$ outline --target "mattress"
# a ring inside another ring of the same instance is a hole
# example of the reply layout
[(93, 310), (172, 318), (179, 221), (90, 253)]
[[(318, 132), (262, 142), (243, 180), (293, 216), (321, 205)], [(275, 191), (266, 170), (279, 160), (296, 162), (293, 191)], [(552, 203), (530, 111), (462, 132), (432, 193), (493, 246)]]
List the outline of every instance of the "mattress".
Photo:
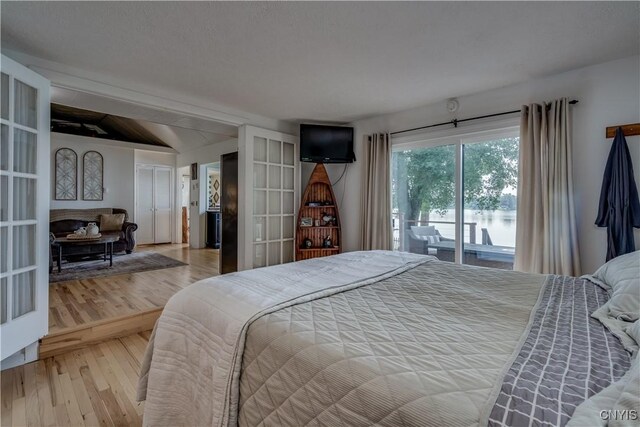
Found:
[[(139, 386), (138, 400), (145, 400), (144, 425), (286, 426), (315, 425), (347, 426), (370, 425), (440, 426), (509, 425), (511, 420), (522, 421), (521, 406), (527, 404), (533, 417), (548, 409), (542, 404), (556, 391), (539, 386), (533, 395), (517, 381), (528, 376), (519, 371), (538, 368), (531, 363), (556, 363), (541, 356), (549, 352), (548, 341), (530, 338), (549, 334), (561, 341), (567, 328), (559, 328), (552, 315), (574, 305), (562, 290), (557, 310), (549, 310), (564, 278), (460, 265), (438, 261), (432, 257), (385, 251), (351, 253), (221, 276), (196, 283), (175, 295), (168, 303), (155, 328), (145, 356)], [(606, 369), (617, 374), (585, 382), (584, 400), (624, 373), (628, 366), (628, 356), (619, 344), (604, 336), (610, 356), (599, 365), (578, 366), (591, 379), (589, 371)], [(574, 316), (600, 335), (604, 329), (598, 322), (589, 323), (587, 310), (605, 302), (607, 293), (600, 294)], [(595, 286), (582, 279), (571, 278), (577, 296), (580, 289)], [(549, 416), (566, 422), (572, 409)], [(545, 387), (548, 375), (544, 369), (539, 381)]]

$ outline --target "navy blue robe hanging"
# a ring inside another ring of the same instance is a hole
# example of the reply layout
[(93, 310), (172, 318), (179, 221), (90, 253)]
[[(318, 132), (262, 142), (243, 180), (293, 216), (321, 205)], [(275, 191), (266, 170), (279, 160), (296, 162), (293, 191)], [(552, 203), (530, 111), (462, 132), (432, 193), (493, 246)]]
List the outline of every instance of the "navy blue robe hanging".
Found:
[(622, 129), (618, 127), (607, 162), (602, 183), (598, 214), (595, 224), (601, 227), (607, 227), (607, 261), (618, 256), (635, 251), (635, 245), (633, 231), (633, 227), (640, 228), (640, 202), (635, 181), (631, 156)]

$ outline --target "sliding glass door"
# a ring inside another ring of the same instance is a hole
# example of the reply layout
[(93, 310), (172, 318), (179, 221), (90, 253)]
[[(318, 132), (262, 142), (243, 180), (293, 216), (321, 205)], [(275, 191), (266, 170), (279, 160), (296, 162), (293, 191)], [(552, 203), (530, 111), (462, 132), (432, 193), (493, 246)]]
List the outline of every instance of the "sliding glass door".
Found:
[(434, 255), (441, 260), (495, 268), (512, 269), (515, 246), (518, 156), (518, 128), (496, 130), (430, 140), (426, 138), (415, 140), (408, 144), (394, 144), (392, 159), (392, 174), (394, 245), (395, 250)]
[(423, 147), (394, 151), (392, 155), (392, 186), (394, 242), (394, 249), (414, 253), (438, 255), (441, 260), (454, 262), (455, 258), (455, 244), (456, 234), (455, 230), (456, 146), (451, 144)]

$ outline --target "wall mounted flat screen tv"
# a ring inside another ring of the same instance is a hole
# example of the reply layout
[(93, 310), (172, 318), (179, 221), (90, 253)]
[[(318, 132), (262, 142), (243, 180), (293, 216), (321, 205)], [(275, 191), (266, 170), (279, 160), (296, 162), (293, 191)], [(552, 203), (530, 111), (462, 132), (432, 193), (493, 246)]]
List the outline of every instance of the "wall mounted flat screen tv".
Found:
[(300, 124), (300, 159), (302, 162), (325, 163), (352, 163), (355, 159), (353, 148), (353, 137), (354, 131), (352, 127), (329, 126), (306, 124)]

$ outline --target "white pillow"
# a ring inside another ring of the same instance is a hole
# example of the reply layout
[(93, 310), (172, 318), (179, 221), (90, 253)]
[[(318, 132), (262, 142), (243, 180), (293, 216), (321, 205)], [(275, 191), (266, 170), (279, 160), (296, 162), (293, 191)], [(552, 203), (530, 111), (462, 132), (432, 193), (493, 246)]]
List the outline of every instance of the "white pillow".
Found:
[(593, 276), (596, 280), (601, 281), (611, 288), (611, 298), (605, 305), (608, 309), (609, 316), (622, 320), (632, 322), (640, 318), (640, 250), (635, 252), (619, 256), (611, 260), (598, 269)]
[(434, 235), (435, 233), (435, 226), (411, 226), (411, 230), (414, 234), (417, 237)]
[(431, 235), (426, 237), (428, 237), (428, 241), (431, 245), (432, 244), (440, 242), (440, 236), (436, 235)]

